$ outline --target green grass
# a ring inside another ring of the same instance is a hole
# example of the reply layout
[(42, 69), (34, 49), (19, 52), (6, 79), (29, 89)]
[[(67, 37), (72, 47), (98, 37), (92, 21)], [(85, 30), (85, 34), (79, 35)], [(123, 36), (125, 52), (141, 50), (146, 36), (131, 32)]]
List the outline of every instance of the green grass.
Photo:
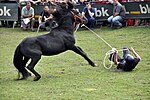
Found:
[(103, 59), (106, 52), (111, 49), (100, 39), (88, 30), (80, 30), (75, 34), (76, 38), (76, 45), (79, 45), (98, 66), (96, 67), (92, 67), (80, 56), (71, 51), (68, 51), (59, 55), (47, 57), (43, 56), (35, 68), (43, 76), (40, 80), (36, 82), (33, 81), (34, 75), (28, 79), (23, 81), (16, 81), (13, 79), (17, 79), (17, 71), (12, 63), (13, 57), (14, 52), (16, 47), (25, 37), (38, 35), (41, 34), (45, 34), (46, 32), (35, 33), (33, 32), (25, 32), (18, 28), (14, 29), (6, 28), (0, 28), (0, 100), (149, 100), (150, 98), (150, 52), (150, 27), (128, 27), (116, 30), (112, 30), (106, 27), (101, 27), (103, 28), (98, 28), (94, 31), (99, 34), (113, 47), (120, 49), (124, 46), (134, 47), (137, 52), (138, 52), (142, 59), (136, 68), (131, 72), (115, 72), (114, 69), (115, 65), (111, 70), (106, 70), (103, 66)]

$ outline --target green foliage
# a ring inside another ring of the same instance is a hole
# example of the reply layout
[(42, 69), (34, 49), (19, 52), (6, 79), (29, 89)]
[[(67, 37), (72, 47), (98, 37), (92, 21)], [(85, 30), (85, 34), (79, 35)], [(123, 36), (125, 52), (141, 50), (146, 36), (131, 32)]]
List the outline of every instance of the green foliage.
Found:
[(38, 35), (41, 34), (45, 34), (45, 32), (36, 33), (34, 32), (27, 32), (23, 31), (18, 28), (14, 29), (4, 28), (0, 28), (0, 100), (150, 100), (150, 56), (150, 27), (128, 27), (116, 30), (113, 30), (106, 27), (103, 27), (93, 30), (100, 35), (113, 47), (120, 49), (124, 46), (134, 47), (137, 52), (138, 52), (142, 59), (136, 68), (131, 72), (117, 72), (114, 70), (115, 66), (110, 70), (106, 70), (103, 66), (103, 59), (106, 52), (111, 49), (100, 39), (88, 30), (80, 30), (75, 33), (76, 39), (76, 45), (79, 45), (87, 54), (98, 66), (96, 67), (92, 67), (80, 56), (71, 51), (66, 52), (55, 56), (47, 57), (43, 56), (35, 68), (42, 76), (40, 80), (36, 82), (33, 81), (34, 75), (28, 79), (23, 81), (15, 81), (17, 78), (17, 71), (12, 63), (13, 57), (14, 52), (16, 47), (25, 37)]

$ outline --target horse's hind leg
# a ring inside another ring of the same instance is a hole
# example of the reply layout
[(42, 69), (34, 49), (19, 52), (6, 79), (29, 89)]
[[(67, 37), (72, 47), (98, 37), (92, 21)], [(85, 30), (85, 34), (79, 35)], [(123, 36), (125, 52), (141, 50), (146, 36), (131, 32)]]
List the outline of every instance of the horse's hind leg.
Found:
[(18, 72), (18, 79), (16, 80), (22, 80), (26, 79), (30, 76), (32, 75), (24, 68), (26, 67), (22, 67), (22, 73), (21, 71), (22, 75), (22, 78), (20, 78), (20, 74)]
[(76, 53), (80, 55), (86, 59), (90, 65), (94, 67), (95, 66), (97, 65), (92, 61), (90, 60), (86, 54), (81, 48), (77, 46), (73, 46), (72, 48), (71, 46), (71, 50), (72, 50)]
[(31, 62), (30, 63), (27, 67), (35, 76), (34, 81), (38, 81), (41, 77), (40, 74), (39, 74), (35, 71), (34, 67), (40, 59), (41, 57), (41, 55), (37, 56), (31, 58)]
[[(24, 57), (23, 63), (23, 67), (26, 67), (26, 65), (30, 58), (28, 57)], [(30, 74), (27, 70), (28, 74), (27, 72), (27, 77), (31, 76), (31, 72)]]
[(24, 58), (21, 65), (22, 65), (22, 78), (20, 78), (19, 72), (18, 75), (18, 79), (16, 80), (22, 80), (26, 79), (31, 76), (31, 73), (28, 72), (25, 67), (26, 67), (26, 63), (28, 62), (29, 58), (28, 57), (24, 57)]

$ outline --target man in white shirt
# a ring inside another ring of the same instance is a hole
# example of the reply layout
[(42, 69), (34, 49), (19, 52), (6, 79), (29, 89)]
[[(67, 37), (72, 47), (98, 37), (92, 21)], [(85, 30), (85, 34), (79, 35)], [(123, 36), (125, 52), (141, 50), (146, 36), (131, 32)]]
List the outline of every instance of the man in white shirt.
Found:
[(33, 27), (34, 25), (34, 19), (35, 21), (34, 16), (34, 10), (31, 6), (31, 3), (29, 2), (27, 2), (26, 6), (23, 7), (21, 13), (22, 20), (21, 24), (21, 28), (24, 30), (26, 30), (29, 23), (30, 21), (31, 23), (31, 31), (34, 31)]

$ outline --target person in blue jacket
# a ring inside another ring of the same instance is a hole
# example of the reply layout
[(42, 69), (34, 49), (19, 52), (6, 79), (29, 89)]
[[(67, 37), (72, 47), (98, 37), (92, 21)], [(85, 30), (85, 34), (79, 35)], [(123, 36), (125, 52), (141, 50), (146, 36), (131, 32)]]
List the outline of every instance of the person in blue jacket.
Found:
[(95, 26), (95, 9), (92, 7), (91, 2), (87, 2), (85, 7), (83, 9), (82, 14), (82, 18), (86, 20), (87, 21), (86, 26), (90, 28), (94, 28)]

